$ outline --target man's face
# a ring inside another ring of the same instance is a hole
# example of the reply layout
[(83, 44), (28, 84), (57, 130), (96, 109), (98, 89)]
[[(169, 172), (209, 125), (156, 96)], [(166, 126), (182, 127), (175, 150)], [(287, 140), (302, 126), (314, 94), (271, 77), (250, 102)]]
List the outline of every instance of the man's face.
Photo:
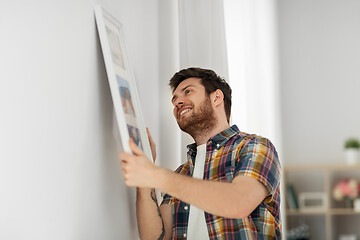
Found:
[(174, 106), (173, 114), (181, 130), (188, 133), (193, 136), (199, 132), (203, 132), (212, 127), (216, 124), (216, 120), (214, 111), (209, 97), (206, 93), (205, 88), (201, 83), (201, 79), (197, 78), (188, 78), (179, 84), (177, 88), (174, 90), (173, 95), (172, 102)]

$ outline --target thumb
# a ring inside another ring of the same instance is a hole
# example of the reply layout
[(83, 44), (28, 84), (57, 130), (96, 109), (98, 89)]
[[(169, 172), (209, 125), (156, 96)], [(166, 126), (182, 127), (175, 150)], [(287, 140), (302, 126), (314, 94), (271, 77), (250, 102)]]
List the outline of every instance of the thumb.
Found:
[(131, 137), (129, 140), (129, 144), (130, 148), (134, 154), (134, 155), (138, 156), (139, 155), (143, 155), (143, 152), (142, 151), (136, 144)]

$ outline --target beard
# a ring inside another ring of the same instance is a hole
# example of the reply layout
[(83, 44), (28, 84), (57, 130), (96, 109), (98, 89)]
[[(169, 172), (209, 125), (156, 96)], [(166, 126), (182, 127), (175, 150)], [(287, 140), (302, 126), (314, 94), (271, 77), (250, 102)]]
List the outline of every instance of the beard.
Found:
[(181, 120), (177, 120), (178, 125), (182, 131), (183, 131), (189, 134), (194, 138), (197, 136), (209, 133), (216, 125), (217, 121), (214, 110), (211, 104), (210, 97), (206, 97), (206, 99), (201, 103), (199, 107), (195, 108), (194, 109), (194, 105), (190, 106), (192, 107), (192, 111), (191, 115)]

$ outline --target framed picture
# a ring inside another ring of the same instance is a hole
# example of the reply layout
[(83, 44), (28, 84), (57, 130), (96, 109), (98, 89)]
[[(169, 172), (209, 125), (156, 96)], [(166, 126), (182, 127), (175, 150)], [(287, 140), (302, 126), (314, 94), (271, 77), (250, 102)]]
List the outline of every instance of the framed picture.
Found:
[(112, 96), (115, 114), (121, 140), (122, 147), (125, 152), (132, 153), (128, 143), (130, 138), (137, 144), (150, 159), (152, 159), (151, 151), (145, 126), (143, 119), (140, 103), (136, 85), (127, 55), (125, 42), (121, 23), (109, 13), (103, 9), (100, 5), (96, 5), (94, 8), (98, 32), (105, 64), (110, 90)]
[(303, 192), (299, 194), (299, 201), (300, 209), (305, 210), (313, 210), (315, 209), (322, 210), (326, 209), (328, 205), (326, 193), (322, 192)]

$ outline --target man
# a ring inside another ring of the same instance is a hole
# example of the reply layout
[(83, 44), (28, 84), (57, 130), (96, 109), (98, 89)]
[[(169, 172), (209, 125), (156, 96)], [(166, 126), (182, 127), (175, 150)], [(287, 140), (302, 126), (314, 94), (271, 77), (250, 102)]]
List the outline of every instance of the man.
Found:
[[(213, 71), (199, 68), (189, 68), (177, 72), (169, 82), (173, 92), (172, 102), (174, 106), (173, 114), (181, 130), (191, 135), (196, 143), (188, 145), (188, 161), (173, 172), (158, 167), (149, 160), (133, 141), (129, 143), (134, 155), (121, 152), (122, 167), (126, 184), (137, 187), (137, 216), (140, 235), (141, 239), (281, 239), (280, 198), (279, 186), (280, 176), (280, 165), (275, 148), (268, 139), (240, 132), (236, 125), (230, 126), (229, 122), (231, 110), (231, 90), (228, 84)], [(160, 207), (158, 207), (154, 189), (167, 193)], [(154, 143), (149, 136), (154, 160), (156, 156)]]

